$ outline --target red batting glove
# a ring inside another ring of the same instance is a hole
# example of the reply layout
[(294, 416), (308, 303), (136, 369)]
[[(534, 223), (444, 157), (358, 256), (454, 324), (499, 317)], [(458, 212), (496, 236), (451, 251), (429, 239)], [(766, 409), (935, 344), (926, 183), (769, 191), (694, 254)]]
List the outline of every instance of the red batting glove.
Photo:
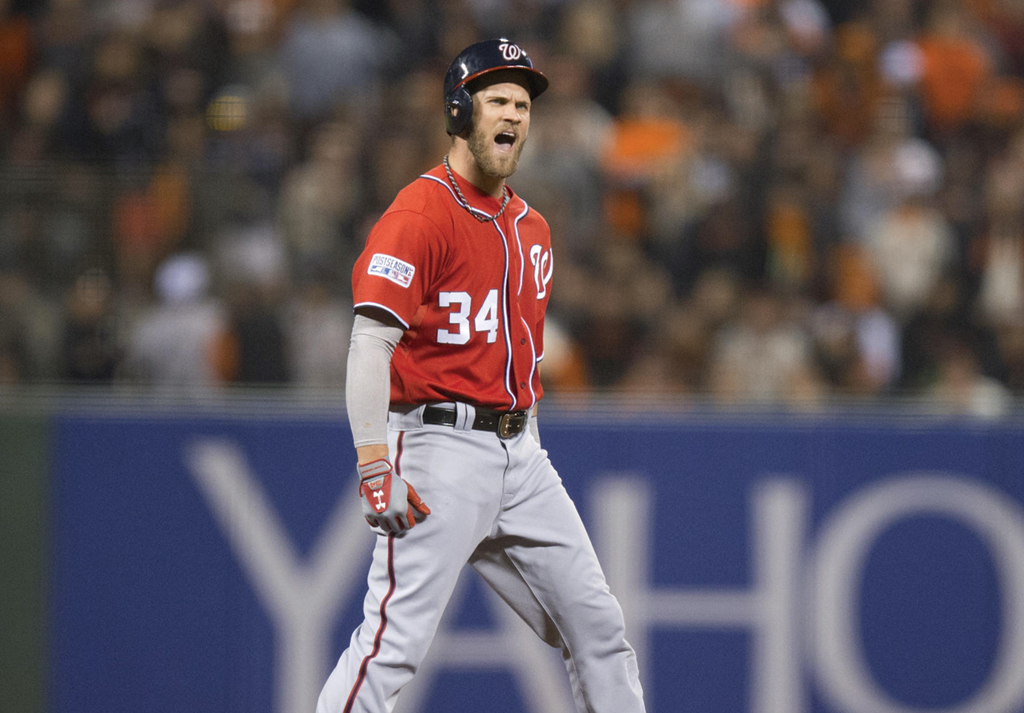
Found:
[(378, 527), (388, 533), (400, 534), (415, 526), (416, 522), (430, 514), (430, 510), (422, 500), (411, 484), (406, 483), (399, 475), (393, 472), (391, 463), (386, 459), (380, 459), (357, 466), (360, 476), (359, 490), (364, 517), (371, 527)]

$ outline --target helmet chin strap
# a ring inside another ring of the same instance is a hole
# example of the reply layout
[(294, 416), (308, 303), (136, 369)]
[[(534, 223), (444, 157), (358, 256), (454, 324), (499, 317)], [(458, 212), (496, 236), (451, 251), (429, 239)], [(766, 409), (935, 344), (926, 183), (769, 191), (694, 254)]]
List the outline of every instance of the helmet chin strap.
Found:
[(446, 154), (442, 161), (449, 181), (453, 189), (457, 196), (457, 202), (475, 218), (482, 223), (494, 221), (503, 214), (510, 200), (510, 192), (507, 186), (503, 184), (502, 188), (503, 192), (503, 202), (498, 212), (493, 215), (489, 215), (470, 206), (467, 200), (461, 191), (454, 177), (450, 168), (448, 155)]

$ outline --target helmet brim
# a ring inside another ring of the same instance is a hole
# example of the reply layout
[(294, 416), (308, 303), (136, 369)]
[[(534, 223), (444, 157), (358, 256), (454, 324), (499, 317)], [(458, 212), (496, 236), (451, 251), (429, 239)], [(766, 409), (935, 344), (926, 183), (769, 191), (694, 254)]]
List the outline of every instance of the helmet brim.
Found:
[(526, 81), (531, 100), (536, 98), (548, 88), (550, 82), (545, 75), (536, 69), (517, 64), (492, 66), (467, 76), (453, 88), (465, 87), (471, 93), (476, 90), (471, 85), (487, 75), (498, 71), (514, 71), (520, 73)]

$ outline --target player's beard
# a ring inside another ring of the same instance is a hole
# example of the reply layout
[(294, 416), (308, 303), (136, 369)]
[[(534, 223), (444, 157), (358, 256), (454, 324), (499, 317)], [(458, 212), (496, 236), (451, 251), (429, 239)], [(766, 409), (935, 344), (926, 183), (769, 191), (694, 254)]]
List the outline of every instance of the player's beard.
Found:
[(514, 174), (517, 168), (519, 159), (525, 144), (524, 140), (518, 137), (516, 143), (511, 153), (495, 155), (494, 148), (494, 136), (483, 132), (475, 122), (467, 141), (469, 150), (480, 169), (484, 174), (493, 178), (505, 179)]

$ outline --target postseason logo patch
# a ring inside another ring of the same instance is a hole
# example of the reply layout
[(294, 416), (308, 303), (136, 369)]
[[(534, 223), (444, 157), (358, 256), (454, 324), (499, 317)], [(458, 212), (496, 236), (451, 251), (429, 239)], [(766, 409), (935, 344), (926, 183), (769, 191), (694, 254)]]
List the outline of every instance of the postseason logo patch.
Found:
[(404, 288), (408, 288), (415, 272), (415, 266), (389, 255), (377, 253), (372, 256), (368, 270), (368, 274), (383, 277), (399, 285)]

